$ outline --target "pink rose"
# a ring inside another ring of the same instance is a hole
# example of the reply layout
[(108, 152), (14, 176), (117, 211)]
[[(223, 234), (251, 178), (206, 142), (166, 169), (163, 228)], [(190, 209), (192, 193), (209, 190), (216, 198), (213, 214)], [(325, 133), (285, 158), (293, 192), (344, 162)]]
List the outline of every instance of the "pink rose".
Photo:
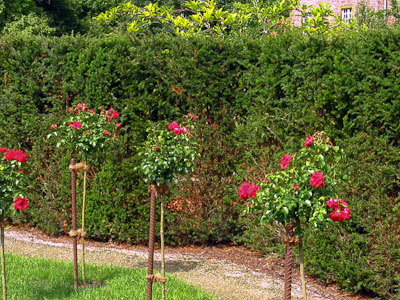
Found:
[(76, 130), (81, 128), (82, 126), (82, 124), (80, 122), (76, 121), (75, 120), (72, 124), (72, 127)]
[(29, 207), (28, 199), (26, 198), (21, 198), (19, 197), (13, 201), (14, 205), (14, 210), (20, 210), (20, 211), (24, 210)]
[(346, 208), (343, 209), (344, 219), (346, 220), (350, 219), (351, 215), (351, 211), (350, 209), (346, 207)]
[(80, 102), (78, 105), (77, 103), (76, 109), (78, 110), (82, 110), (83, 106)]
[(50, 129), (56, 129), (57, 128), (57, 124), (51, 124), (50, 127)]
[(179, 127), (175, 127), (173, 130), (174, 134), (176, 135), (180, 135), (182, 133), (182, 129)]
[(82, 107), (82, 111), (87, 111), (88, 109), (87, 105), (85, 104), (83, 104)]
[(73, 107), (69, 107), (68, 110), (68, 112), (71, 112), (69, 113), (73, 112), (74, 108)]
[(312, 136), (307, 136), (306, 140), (305, 140), (304, 144), (307, 148), (307, 146), (311, 146), (313, 144), (314, 140)]
[(255, 183), (250, 183), (249, 192), (249, 197), (254, 198), (258, 197), (257, 196), (257, 191), (261, 189), (261, 187), (257, 185), (253, 184)]
[(322, 172), (317, 172), (316, 170), (311, 176), (309, 182), (311, 186), (316, 187), (323, 187), (324, 185), (324, 176)]
[(4, 147), (0, 147), (0, 153), (4, 153), (8, 151), (8, 149)]
[(335, 198), (332, 198), (327, 201), (327, 205), (330, 209), (337, 210), (339, 209), (339, 200)]
[(179, 126), (177, 122), (175, 121), (171, 122), (168, 126), (168, 129), (172, 131), (174, 130), (174, 128), (178, 127), (179, 129)]
[(120, 130), (122, 126), (120, 123), (117, 123), (116, 126), (117, 130)]
[(94, 112), (94, 109), (89, 109), (88, 112), (92, 114), (94, 114), (95, 110)]
[(345, 216), (342, 211), (337, 211), (329, 213), (329, 217), (334, 221), (341, 222), (345, 220)]
[(293, 184), (293, 189), (294, 191), (298, 191), (300, 187), (299, 184)]
[(188, 129), (185, 125), (182, 129), (182, 131), (185, 135), (188, 131)]
[(104, 130), (103, 133), (104, 135), (108, 135), (111, 133), (107, 130)]
[(72, 122), (68, 122), (68, 127), (72, 127), (73, 125), (73, 123)]
[(292, 158), (292, 156), (288, 154), (284, 154), (281, 159), (280, 161), (281, 167), (281, 169), (286, 169), (288, 166)]

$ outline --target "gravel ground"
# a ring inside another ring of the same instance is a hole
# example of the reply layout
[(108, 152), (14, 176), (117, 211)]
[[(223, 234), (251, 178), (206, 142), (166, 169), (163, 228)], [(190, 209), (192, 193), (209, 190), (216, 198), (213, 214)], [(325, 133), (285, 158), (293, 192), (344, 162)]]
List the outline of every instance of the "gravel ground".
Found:
[[(260, 271), (245, 262), (247, 257), (240, 256), (243, 262), (237, 259), (232, 260), (234, 248), (220, 250), (211, 248), (187, 248), (167, 248), (166, 259), (166, 273), (174, 274), (178, 277), (215, 295), (220, 299), (229, 300), (283, 300), (283, 281), (279, 273)], [(16, 229), (7, 229), (5, 235), (5, 240), (6, 251), (12, 253), (63, 260), (72, 260), (72, 242), (68, 237), (52, 238), (33, 230), (29, 231)], [(116, 245), (112, 244), (86, 241), (86, 261), (94, 264), (110, 264), (128, 267), (136, 267), (143, 268), (147, 266), (147, 249), (142, 246)], [(309, 300), (347, 300), (368, 299), (338, 292), (334, 287), (323, 287), (313, 282), (307, 285)], [(293, 300), (300, 299), (301, 295), (300, 281), (295, 280), (292, 289)], [(160, 268), (160, 253), (156, 251), (155, 258), (156, 268)], [(270, 264), (266, 258), (258, 258), (258, 264)], [(222, 257), (220, 253), (226, 253)]]

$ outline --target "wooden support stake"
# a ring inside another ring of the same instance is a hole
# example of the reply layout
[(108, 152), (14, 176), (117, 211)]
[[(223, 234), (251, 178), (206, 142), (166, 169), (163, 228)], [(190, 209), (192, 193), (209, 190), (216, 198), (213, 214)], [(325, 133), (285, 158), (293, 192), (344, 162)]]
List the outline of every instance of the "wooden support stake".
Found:
[(153, 275), (154, 252), (154, 243), (155, 235), (154, 237), (155, 225), (155, 211), (156, 193), (157, 193), (155, 184), (150, 185), (150, 210), (149, 231), (148, 254), (148, 269), (147, 276), (148, 280), (147, 289), (147, 300), (152, 300), (152, 288), (153, 280), (151, 275)]
[[(71, 174), (71, 186), (72, 208), (72, 229), (75, 233), (76, 231), (76, 170), (74, 169), (75, 163), (75, 162), (74, 158), (71, 158), (69, 167)], [(74, 274), (74, 288), (77, 289), (78, 287), (78, 268), (77, 247), (77, 236), (75, 235), (76, 236), (72, 236), (73, 240), (73, 252)]]

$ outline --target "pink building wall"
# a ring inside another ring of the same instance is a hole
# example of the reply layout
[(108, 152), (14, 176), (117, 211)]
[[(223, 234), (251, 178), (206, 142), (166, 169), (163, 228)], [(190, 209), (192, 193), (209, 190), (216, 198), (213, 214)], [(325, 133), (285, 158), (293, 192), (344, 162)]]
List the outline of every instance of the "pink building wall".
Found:
[[(314, 6), (318, 6), (320, 2), (327, 2), (329, 3), (334, 14), (341, 17), (341, 12), (342, 8), (347, 7), (352, 7), (352, 16), (354, 17), (359, 4), (360, 4), (361, 0), (305, 0), (301, 0), (301, 4), (309, 5)], [(381, 10), (385, 9), (385, 0), (367, 0), (368, 6), (376, 10)], [(302, 24), (302, 17), (300, 16), (298, 11), (295, 11), (293, 17), (293, 24), (298, 26)], [(387, 0), (388, 7), (390, 7), (390, 0)]]

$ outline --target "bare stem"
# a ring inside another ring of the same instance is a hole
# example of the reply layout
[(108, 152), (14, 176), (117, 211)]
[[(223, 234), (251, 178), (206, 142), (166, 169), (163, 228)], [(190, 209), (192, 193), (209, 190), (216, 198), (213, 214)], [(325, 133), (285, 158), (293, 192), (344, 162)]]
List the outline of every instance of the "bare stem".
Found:
[[(307, 300), (306, 282), (305, 278), (304, 265), (304, 255), (302, 242), (302, 238), (300, 236), (299, 242), (299, 246), (298, 244), (299, 249), (299, 253), (300, 269), (300, 276), (302, 288), (303, 300)], [(297, 217), (296, 221), (298, 230), (300, 230), (300, 228), (301, 224), (300, 221)]]
[[(74, 158), (71, 158), (70, 164), (71, 178), (71, 187), (72, 209), (72, 229), (75, 233), (76, 229), (76, 172), (74, 168), (73, 167), (75, 166), (75, 162)], [(77, 254), (77, 237), (73, 235), (73, 255), (74, 271), (73, 276), (74, 274), (74, 288), (77, 289), (78, 287), (78, 275)]]
[(0, 230), (0, 234), (1, 254), (1, 263), (2, 281), (2, 290), (3, 300), (7, 300), (7, 290), (6, 281), (5, 262), (5, 256), (4, 237), (4, 226), (1, 226)]

